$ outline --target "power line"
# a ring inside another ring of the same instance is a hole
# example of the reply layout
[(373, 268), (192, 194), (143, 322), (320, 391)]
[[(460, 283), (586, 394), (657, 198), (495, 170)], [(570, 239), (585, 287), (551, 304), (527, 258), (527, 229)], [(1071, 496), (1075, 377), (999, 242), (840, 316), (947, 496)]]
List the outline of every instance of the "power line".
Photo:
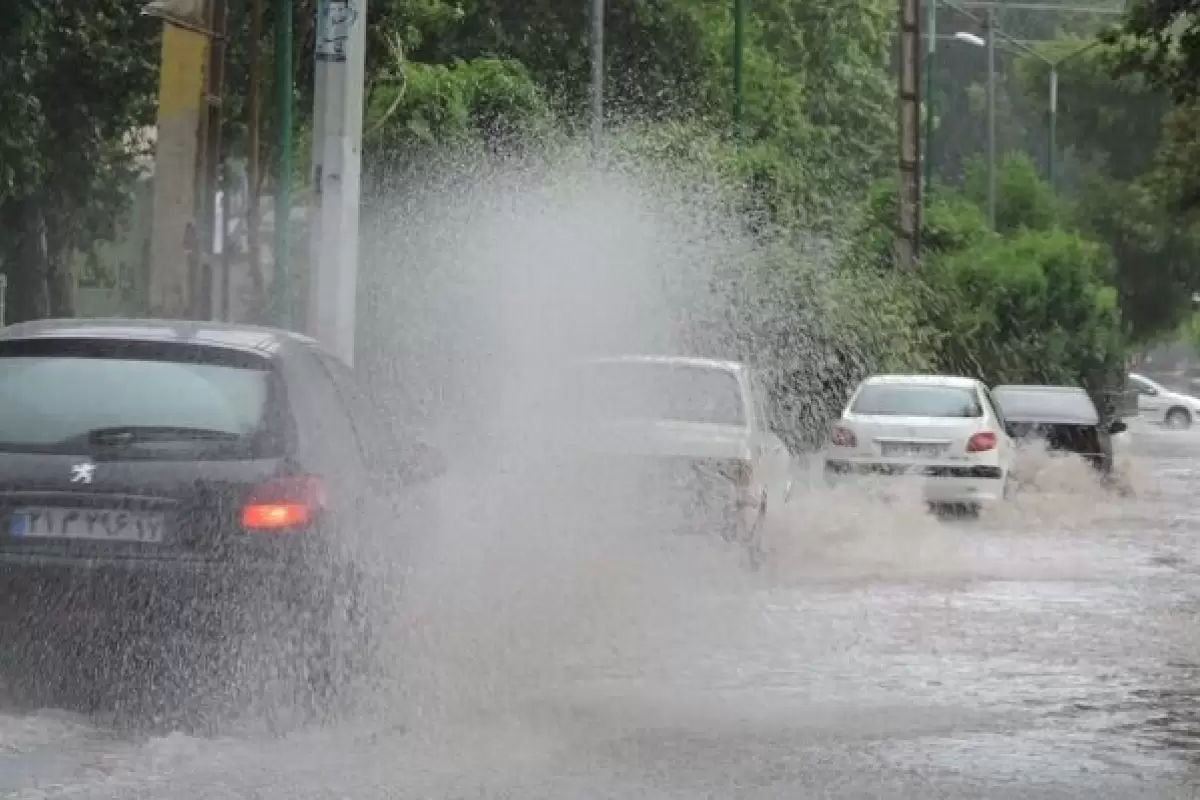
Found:
[(984, 9), (1046, 11), (1060, 13), (1100, 14), (1121, 15), (1126, 14), (1126, 9), (1112, 6), (1071, 6), (1040, 2), (996, 2), (996, 0), (963, 0), (961, 6)]

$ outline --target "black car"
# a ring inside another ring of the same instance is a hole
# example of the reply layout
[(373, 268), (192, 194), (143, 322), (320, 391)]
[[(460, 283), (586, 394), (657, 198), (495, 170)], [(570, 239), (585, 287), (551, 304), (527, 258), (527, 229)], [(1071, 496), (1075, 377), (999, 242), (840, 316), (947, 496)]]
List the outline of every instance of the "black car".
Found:
[(279, 330), (205, 322), (138, 320), (46, 320), (0, 328), (0, 614), (11, 660), (18, 639), (34, 650), (46, 638), (79, 644), (105, 633), (105, 654), (120, 641), (169, 638), (191, 645), (204, 642), (234, 662), (238, 642), (268, 642), (276, 657), (292, 664), (311, 688), (333, 691), (338, 665), (368, 647), (361, 533), (386, 528), (399, 541), (405, 534), (403, 522), (387, 517), (400, 484), (425, 478), (438, 467), (432, 450), (415, 444), (407, 453), (357, 383), (351, 369), (306, 337)]
[(1111, 436), (1126, 431), (1126, 424), (1119, 419), (1103, 427), (1094, 403), (1085, 390), (1075, 386), (1005, 385), (992, 388), (992, 394), (1004, 419), (1008, 434), (1015, 439), (1041, 439), (1050, 450), (1079, 454), (1104, 475), (1112, 471), (1112, 449)]

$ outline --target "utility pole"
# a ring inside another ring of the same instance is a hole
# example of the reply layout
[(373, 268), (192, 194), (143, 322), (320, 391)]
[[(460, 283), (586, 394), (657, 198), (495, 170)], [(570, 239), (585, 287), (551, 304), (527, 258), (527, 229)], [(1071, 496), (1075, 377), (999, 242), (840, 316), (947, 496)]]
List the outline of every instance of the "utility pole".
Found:
[(290, 220), (292, 208), (293, 134), (293, 0), (274, 0), (275, 32), (275, 74), (277, 153), (274, 213), (274, 272), (272, 282), (274, 321), (281, 327), (291, 327), (293, 314), (292, 281), (290, 258), (291, 241), (290, 232)]
[(309, 261), (308, 332), (348, 364), (353, 364), (355, 347), (364, 72), (366, 41), (367, 0), (319, 0), (317, 5), (313, 159)]
[(935, 116), (934, 101), (934, 70), (936, 54), (937, 28), (937, 0), (927, 0), (927, 54), (925, 66), (925, 81), (924, 104), (925, 108), (924, 153), (924, 184), (923, 201), (927, 203), (933, 180), (933, 153)]
[(899, 87), (899, 222), (895, 244), (897, 262), (901, 269), (914, 270), (918, 263), (920, 247), (921, 207), (921, 160), (920, 139), (921, 117), (920, 88), (921, 46), (921, 27), (920, 0), (900, 0), (899, 14), (900, 30)]
[(985, 39), (987, 59), (987, 207), (989, 224), (992, 230), (996, 230), (996, 104), (996, 65), (995, 61), (996, 27), (993, 7), (986, 8), (986, 14), (984, 22), (986, 35)]
[(1058, 74), (1058, 64), (1053, 62), (1050, 66), (1048, 108), (1048, 136), (1047, 169), (1048, 181), (1052, 190), (1057, 190), (1056, 159), (1057, 136)]
[(604, 125), (605, 55), (604, 40), (605, 0), (592, 0), (590, 22), (591, 70), (590, 104), (591, 142), (594, 153), (599, 151), (602, 144)]
[(735, 134), (740, 143), (744, 137), (744, 50), (746, 19), (746, 0), (734, 0), (734, 37), (733, 60), (734, 98), (734, 112)]
[(212, 303), (202, 302), (200, 272), (211, 257), (213, 238), (202, 233), (212, 231), (213, 193), (209, 163), (215, 150), (210, 144), (213, 89), (220, 84), (220, 75), (214, 75), (214, 4), (208, 0), (154, 0), (143, 7), (143, 14), (163, 19), (153, 196), (154, 219), (150, 245), (148, 294), (150, 314), (167, 318), (201, 317)]
[(204, 174), (201, 189), (202, 195), (200, 232), (204, 259), (196, 276), (191, 315), (199, 319), (213, 319), (215, 310), (214, 274), (218, 266), (218, 240), (221, 254), (225, 254), (225, 228), (229, 219), (218, 210), (218, 193), (223, 183), (221, 136), (226, 46), (227, 8), (226, 0), (210, 0), (209, 28), (212, 32), (206, 81), (206, 120)]
[(261, 148), (262, 72), (263, 0), (250, 0), (249, 84), (247, 94), (248, 158), (247, 169), (247, 226), (248, 270), (254, 291), (251, 314), (256, 318), (262, 315), (265, 298), (262, 291), (260, 192), (262, 184), (262, 171), (260, 162)]

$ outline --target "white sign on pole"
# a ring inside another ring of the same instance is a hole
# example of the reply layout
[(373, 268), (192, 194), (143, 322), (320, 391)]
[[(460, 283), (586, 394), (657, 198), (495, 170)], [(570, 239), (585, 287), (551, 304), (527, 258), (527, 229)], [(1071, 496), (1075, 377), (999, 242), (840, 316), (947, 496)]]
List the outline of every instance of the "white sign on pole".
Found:
[(347, 47), (353, 25), (358, 13), (349, 0), (319, 0), (318, 11), (315, 59), (322, 61), (344, 62), (347, 57)]

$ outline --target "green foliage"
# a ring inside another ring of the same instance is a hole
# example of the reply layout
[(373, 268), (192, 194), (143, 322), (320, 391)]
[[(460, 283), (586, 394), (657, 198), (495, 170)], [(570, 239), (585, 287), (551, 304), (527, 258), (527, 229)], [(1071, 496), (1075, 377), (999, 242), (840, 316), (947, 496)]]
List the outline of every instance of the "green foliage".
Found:
[[(1200, 239), (1191, 210), (1200, 204), (1200, 170), (1197, 165), (1196, 133), (1200, 132), (1200, 118), (1192, 101), (1172, 103), (1182, 51), (1171, 44), (1173, 34), (1159, 40), (1176, 18), (1162, 3), (1141, 3), (1132, 13), (1125, 28), (1111, 31), (1097, 44), (1066, 38), (1043, 49), (1043, 55), (1059, 63), (1059, 141), (1086, 164), (1086, 170), (1074, 183), (1070, 213), (1060, 215), (1061, 222), (1106, 245), (1115, 259), (1114, 283), (1129, 336), (1135, 342), (1148, 342), (1173, 332), (1190, 310), (1190, 295), (1200, 287)], [(1026, 92), (1039, 103), (1046, 103), (1049, 67), (1038, 58), (1023, 58), (1020, 73)]]
[(1122, 365), (1123, 341), (1116, 291), (1106, 282), (1111, 278), (1111, 259), (1105, 248), (1070, 232), (1056, 231), (1022, 231), (1002, 242), (981, 242), (973, 247), (932, 260), (925, 276), (932, 298), (929, 324), (943, 333), (937, 358), (941, 370), (980, 377), (989, 383), (1096, 383)]
[(1176, 338), (1189, 346), (1195, 352), (1200, 352), (1200, 312), (1192, 312), (1185, 319), (1180, 327)]
[(551, 115), (542, 91), (519, 62), (490, 59), (481, 59), (471, 62), (459, 62), (449, 65), (404, 64), (400, 66), (403, 81), (381, 87), (370, 96), (365, 116), (364, 148), (367, 154), (366, 159), (375, 169), (414, 157), (417, 153), (434, 148), (501, 146), (507, 143), (536, 141), (551, 128)]
[(1191, 308), (1191, 294), (1199, 288), (1196, 259), (1200, 249), (1200, 232), (1186, 220), (1165, 213), (1155, 192), (1143, 182), (1125, 183), (1097, 177), (1079, 198), (1079, 217), (1083, 230), (1108, 245), (1116, 260), (1115, 283), (1119, 291), (1122, 311), (1132, 336), (1136, 341), (1148, 341), (1174, 329)]
[[(1033, 230), (1049, 230), (1058, 224), (1063, 214), (1061, 203), (1051, 187), (1041, 177), (1037, 166), (1026, 154), (1010, 153), (997, 163), (996, 184), (996, 230), (1001, 233), (1009, 233), (1024, 229)], [(979, 158), (969, 163), (964, 193), (982, 209), (987, 207), (987, 164)]]
[[(1162, 133), (1162, 119), (1169, 106), (1167, 94), (1152, 86), (1141, 74), (1125, 74), (1113, 77), (1120, 61), (1117, 47), (1097, 45), (1097, 40), (1061, 39), (1039, 50), (1047, 58), (1056, 62), (1059, 76), (1057, 137), (1060, 146), (1068, 147), (1090, 164), (1121, 180), (1130, 180), (1144, 174), (1153, 163), (1156, 149)], [(1018, 75), (1024, 92), (1040, 109), (1049, 104), (1050, 65), (1040, 59), (1028, 55), (1018, 62)]]
[[(895, 265), (893, 248), (898, 226), (898, 188), (895, 180), (883, 180), (872, 186), (855, 223), (851, 226), (848, 236), (849, 245), (842, 264), (845, 269), (873, 269), (879, 272), (890, 272)], [(922, 215), (922, 256), (926, 259), (937, 255), (961, 250), (992, 237), (986, 218), (978, 206), (958, 193), (943, 187), (935, 187), (928, 192)]]
[(119, 0), (54, 0), (38, 3), (8, 3), (0, 13), (0, 37), (5, 45), (0, 65), (0, 221), (6, 235), (0, 239), (0, 267), (9, 275), (8, 320), (48, 313), (71, 313), (70, 266), (74, 252), (90, 250), (97, 240), (110, 239), (130, 200), (144, 146), (135, 136), (154, 119), (157, 26), (135, 6)]

